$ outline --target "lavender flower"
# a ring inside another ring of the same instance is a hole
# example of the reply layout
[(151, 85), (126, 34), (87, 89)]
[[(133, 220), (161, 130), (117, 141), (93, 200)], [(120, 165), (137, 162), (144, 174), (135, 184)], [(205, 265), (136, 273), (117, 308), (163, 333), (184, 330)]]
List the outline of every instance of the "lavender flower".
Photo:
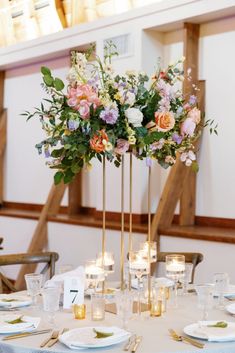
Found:
[(108, 124), (115, 124), (118, 118), (119, 114), (118, 110), (115, 109), (111, 107), (106, 107), (100, 114), (100, 118)]
[(77, 129), (79, 126), (79, 121), (75, 120), (69, 120), (68, 123), (68, 129), (71, 131), (77, 130)]
[(183, 138), (182, 136), (176, 133), (175, 132), (172, 136), (172, 140), (178, 144), (180, 144), (182, 142)]
[(150, 157), (146, 157), (146, 165), (147, 167), (151, 167), (152, 165), (152, 159)]
[(48, 148), (45, 148), (44, 150), (44, 154), (45, 158), (49, 158), (51, 156), (50, 152)]
[(195, 95), (191, 95), (189, 99), (189, 104), (191, 105), (195, 105), (197, 101), (197, 97)]

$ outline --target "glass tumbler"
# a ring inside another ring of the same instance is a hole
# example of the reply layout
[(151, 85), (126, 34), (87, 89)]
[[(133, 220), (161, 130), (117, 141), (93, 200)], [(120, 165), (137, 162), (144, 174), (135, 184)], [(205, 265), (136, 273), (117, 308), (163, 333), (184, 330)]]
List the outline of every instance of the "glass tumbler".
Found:
[(224, 300), (224, 294), (228, 291), (229, 285), (229, 277), (227, 273), (215, 273), (213, 276), (213, 282), (215, 286), (215, 288), (214, 286), (215, 292), (218, 297), (218, 301), (217, 308), (223, 310), (225, 305)]
[(91, 296), (91, 320), (96, 321), (101, 321), (105, 319), (105, 296), (101, 293), (92, 293)]
[(42, 284), (43, 276), (42, 274), (30, 273), (31, 274), (26, 274), (25, 277), (26, 285), (28, 294), (31, 296), (32, 300), (32, 306), (35, 307), (36, 307), (36, 301), (37, 297), (40, 293)]
[(127, 329), (128, 322), (131, 318), (133, 313), (133, 307), (134, 299), (133, 294), (129, 291), (125, 291), (123, 292), (117, 293), (115, 297), (116, 301), (117, 313), (118, 317), (122, 320), (122, 327), (123, 329)]
[(198, 302), (198, 308), (202, 310), (202, 319), (200, 320), (204, 321), (208, 319), (209, 309), (211, 309), (213, 306), (213, 297), (214, 285), (212, 284), (198, 284), (200, 285), (195, 285), (195, 289), (197, 294)]
[(58, 287), (50, 287), (43, 289), (42, 293), (43, 299), (43, 310), (47, 312), (48, 312), (48, 321), (51, 325), (55, 325), (55, 312), (59, 310), (60, 291)]

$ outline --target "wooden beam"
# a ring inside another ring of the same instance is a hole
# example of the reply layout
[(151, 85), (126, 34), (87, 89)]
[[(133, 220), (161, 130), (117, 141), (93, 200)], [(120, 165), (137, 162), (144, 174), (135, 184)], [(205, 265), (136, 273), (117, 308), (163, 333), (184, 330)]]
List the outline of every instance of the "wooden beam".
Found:
[[(199, 37), (199, 33), (200, 25), (196, 24), (188, 23), (184, 23), (184, 54), (185, 58), (184, 66), (185, 78), (183, 86), (183, 92), (185, 97), (189, 98), (189, 96), (196, 93), (192, 85), (198, 85), (198, 55)], [(196, 173), (190, 171), (186, 180), (185, 181), (185, 187), (182, 193), (180, 201), (180, 216), (179, 221), (180, 225), (193, 225), (195, 222), (196, 198)], [(187, 74), (189, 68), (191, 70), (190, 74), (191, 78), (189, 81), (187, 78)]]
[(69, 187), (68, 206), (68, 214), (71, 215), (75, 215), (80, 213), (82, 204), (82, 174), (80, 171), (80, 173), (76, 175), (73, 181), (73, 182), (70, 183)]
[[(63, 197), (67, 185), (62, 183), (57, 186), (53, 185), (50, 191), (49, 195), (45, 204), (43, 208), (36, 228), (27, 252), (29, 253), (38, 252), (43, 250), (47, 243), (47, 220), (48, 216), (54, 215), (58, 213), (61, 201)], [(24, 276), (29, 270), (28, 265), (23, 265), (18, 275), (15, 286), (19, 290), (24, 288), (25, 283)], [(30, 265), (30, 272), (35, 271), (37, 265)]]
[(7, 112), (5, 109), (0, 117), (0, 204), (1, 206), (3, 202), (4, 188), (4, 154), (6, 145), (7, 127)]
[(160, 244), (159, 240), (158, 227), (169, 227), (171, 224), (173, 219), (176, 206), (185, 185), (185, 181), (189, 173), (190, 169), (183, 164), (178, 158), (176, 163), (171, 169), (164, 188), (158, 205), (157, 210), (153, 218), (151, 226), (151, 233), (153, 240), (157, 241), (158, 249)]
[(5, 73), (4, 71), (0, 71), (0, 114), (2, 113), (4, 105), (4, 85)]

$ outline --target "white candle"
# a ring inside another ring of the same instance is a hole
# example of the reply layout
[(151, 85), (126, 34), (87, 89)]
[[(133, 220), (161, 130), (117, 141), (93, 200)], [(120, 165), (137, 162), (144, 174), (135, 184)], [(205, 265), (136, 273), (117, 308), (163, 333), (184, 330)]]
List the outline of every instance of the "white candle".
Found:
[(174, 260), (170, 263), (166, 264), (166, 270), (170, 272), (181, 272), (185, 270), (185, 264), (181, 263), (176, 260)]

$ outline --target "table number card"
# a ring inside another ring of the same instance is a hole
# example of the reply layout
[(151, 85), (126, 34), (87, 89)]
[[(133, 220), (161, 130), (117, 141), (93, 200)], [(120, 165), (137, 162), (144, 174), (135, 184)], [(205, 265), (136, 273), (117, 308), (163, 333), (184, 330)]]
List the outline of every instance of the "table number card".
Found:
[(69, 309), (74, 304), (83, 304), (84, 302), (84, 281), (82, 278), (78, 277), (69, 277), (64, 279), (64, 295), (63, 308), (65, 309)]

